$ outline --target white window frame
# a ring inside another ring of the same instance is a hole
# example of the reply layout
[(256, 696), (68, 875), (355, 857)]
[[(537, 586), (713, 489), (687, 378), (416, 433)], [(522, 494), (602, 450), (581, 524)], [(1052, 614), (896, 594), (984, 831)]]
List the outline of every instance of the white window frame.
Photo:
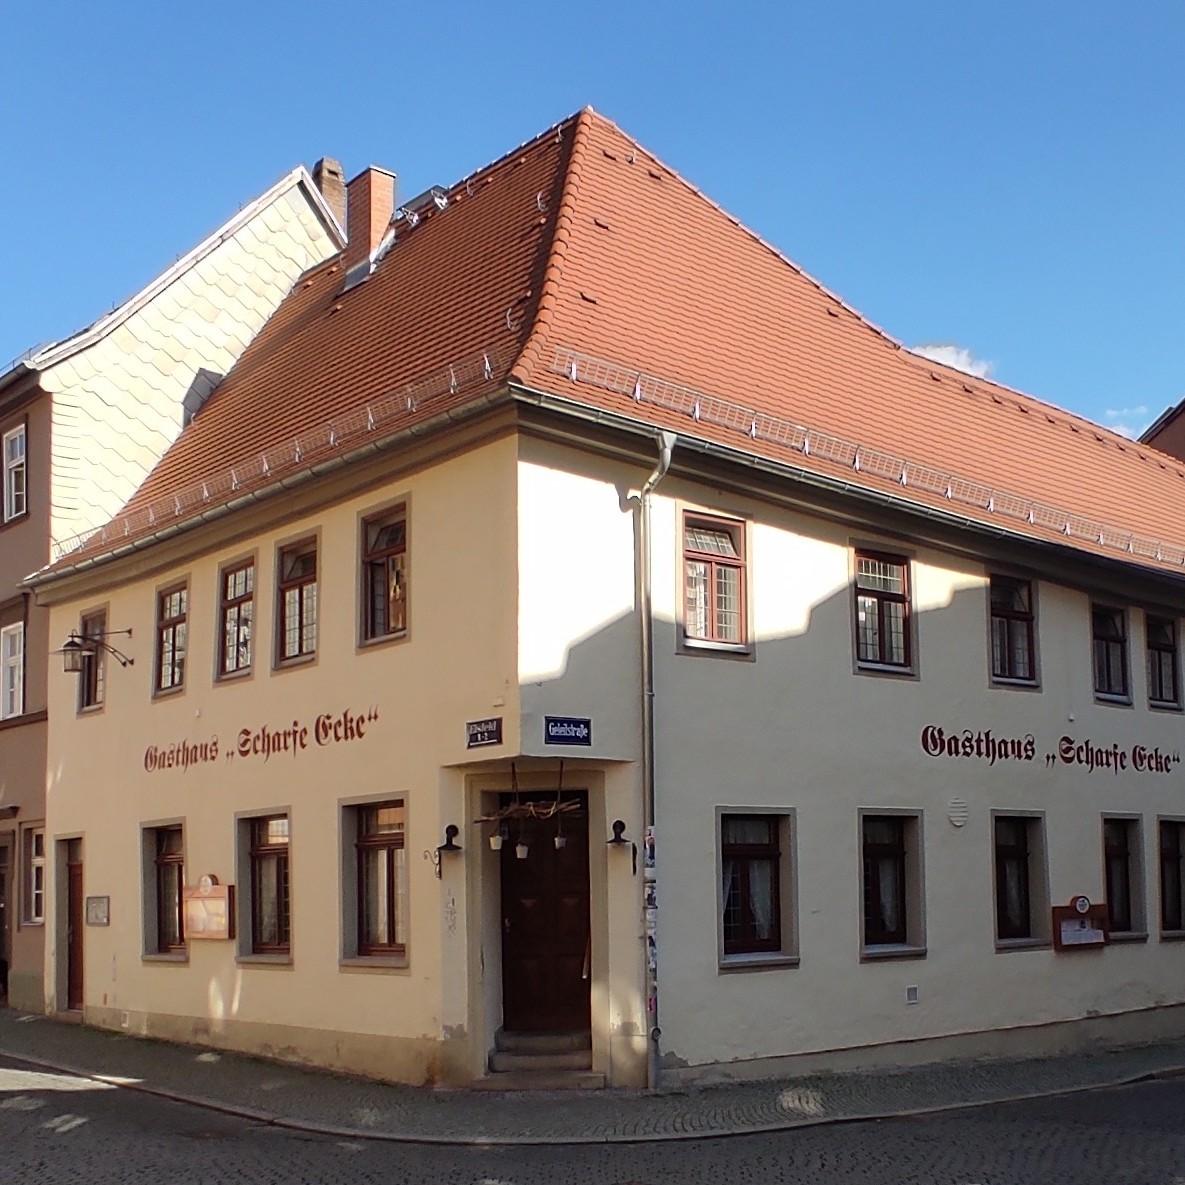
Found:
[[(43, 925), (45, 920), (45, 899), (47, 883), (47, 866), (45, 842), (45, 831), (43, 827), (32, 827), (24, 830), (22, 846), (23, 874), (23, 895), (24, 925)], [(35, 855), (38, 836), (41, 841), (41, 855)]]
[[(27, 433), (25, 424), (21, 424), (3, 434), (0, 446), (0, 461), (3, 467), (3, 520), (7, 522), (26, 515), (28, 508), (27, 455)], [(20, 451), (19, 458), (9, 459), (10, 442), (20, 439)], [(20, 473), (19, 506), (16, 477)]]
[[(16, 718), (24, 714), (24, 664), (25, 632), (23, 622), (0, 627), (0, 719)], [(12, 639), (17, 639), (11, 654)]]

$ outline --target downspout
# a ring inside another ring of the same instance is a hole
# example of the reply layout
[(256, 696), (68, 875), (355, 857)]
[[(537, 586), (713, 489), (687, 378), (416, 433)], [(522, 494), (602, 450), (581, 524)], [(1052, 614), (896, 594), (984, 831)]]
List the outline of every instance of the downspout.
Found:
[[(673, 432), (661, 431), (659, 438), (659, 457), (656, 465), (639, 492), (638, 571), (642, 681), (643, 818), (646, 838), (654, 834), (656, 765), (655, 755), (654, 670), (651, 575), (651, 494), (668, 472), (677, 438)], [(649, 928), (647, 924), (643, 933), (648, 1038), (647, 1043), (647, 1086), (655, 1090), (659, 1083), (659, 1045), (660, 1035), (656, 968), (652, 966), (649, 948)], [(653, 877), (656, 870), (647, 868), (643, 860), (643, 917), (646, 921), (645, 890), (647, 876)]]

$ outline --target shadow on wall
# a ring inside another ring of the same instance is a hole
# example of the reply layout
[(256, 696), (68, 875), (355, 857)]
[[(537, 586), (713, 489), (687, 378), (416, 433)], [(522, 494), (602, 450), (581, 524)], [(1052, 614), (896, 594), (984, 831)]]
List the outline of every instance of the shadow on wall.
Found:
[[(1034, 705), (1029, 695), (990, 688), (987, 592), (981, 567), (952, 561), (950, 587), (937, 597), (926, 589), (925, 608), (913, 608), (909, 624), (910, 668), (856, 674), (854, 588), (846, 582), (810, 606), (781, 608), (779, 598), (792, 602), (795, 592), (763, 586), (754, 596), (756, 622), (781, 621), (780, 632), (759, 633), (746, 654), (721, 653), (685, 643), (680, 624), (663, 615), (654, 624), (655, 718), (659, 749), (690, 745), (695, 737), (736, 754), (777, 751), (788, 761), (801, 745), (832, 750), (838, 763), (851, 759), (852, 733), (875, 733), (892, 719), (892, 736), (908, 749), (910, 764), (918, 751), (918, 733), (925, 723), (955, 719), (1029, 729)], [(558, 674), (521, 681), (524, 714), (566, 714), (594, 717), (595, 752), (636, 759), (640, 754), (641, 700), (640, 628), (636, 611), (617, 616), (567, 646)], [(1067, 681), (1055, 631), (1046, 628), (1040, 649), (1046, 692), (1065, 689)], [(1082, 692), (1046, 705), (1051, 712), (1092, 703), (1089, 685)], [(1089, 680), (1089, 653), (1073, 661)], [(899, 723), (914, 718), (918, 726), (901, 735)]]

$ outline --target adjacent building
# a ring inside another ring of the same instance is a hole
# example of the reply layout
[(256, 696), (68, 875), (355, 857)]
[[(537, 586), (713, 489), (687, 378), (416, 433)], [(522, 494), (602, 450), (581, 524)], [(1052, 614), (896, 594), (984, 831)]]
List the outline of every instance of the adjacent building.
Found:
[[(89, 531), (106, 523), (126, 502), (305, 270), (343, 247), (340, 223), (306, 170), (301, 167), (280, 180), (126, 302), (71, 338), (30, 351), (0, 375), (0, 457), (3, 467), (3, 502), (0, 508), (0, 995), (19, 1008), (42, 1008), (46, 887), (45, 816), (47, 711), (46, 656), (52, 646), (48, 616), (20, 582)], [(102, 630), (102, 620), (92, 617), (85, 628)], [(333, 164), (326, 184), (334, 191)]]
[[(911, 354), (742, 226), (606, 119), (587, 109), (460, 182), (398, 202), (390, 173), (369, 169), (350, 185), (349, 248), (308, 270), (124, 508), (28, 581), (55, 640), (82, 637), (76, 672), (49, 671), (46, 1005), (106, 1028), (241, 1049), (414, 1083), (627, 1085), (1142, 1039), (1185, 1029), (1185, 844), (1180, 633), (1185, 576), (1185, 502), (1176, 461), (1033, 398)], [(126, 668), (86, 638), (92, 621), (131, 631)]]

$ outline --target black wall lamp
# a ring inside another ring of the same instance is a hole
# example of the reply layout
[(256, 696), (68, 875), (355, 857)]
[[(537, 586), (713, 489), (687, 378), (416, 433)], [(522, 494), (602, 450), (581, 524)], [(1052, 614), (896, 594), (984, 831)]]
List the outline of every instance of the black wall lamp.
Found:
[(637, 845), (625, 837), (626, 823), (618, 818), (612, 822), (612, 836), (607, 842), (607, 846), (623, 847), (628, 844), (632, 852), (632, 870), (635, 877), (637, 872)]
[(102, 652), (109, 653), (125, 668), (134, 664), (134, 658), (126, 655), (108, 643), (106, 639), (113, 636), (132, 636), (132, 628), (124, 630), (104, 632), (95, 634), (79, 635), (76, 631), (72, 631), (60, 650), (54, 652), (63, 655), (63, 668), (66, 673), (82, 673), (85, 657)]
[(459, 853), (463, 851), (463, 847), (455, 842), (460, 830), (456, 825), (450, 823), (445, 827), (445, 842), (438, 846), (433, 853), (433, 861), (437, 880), (442, 878), (442, 859), (445, 854)]

